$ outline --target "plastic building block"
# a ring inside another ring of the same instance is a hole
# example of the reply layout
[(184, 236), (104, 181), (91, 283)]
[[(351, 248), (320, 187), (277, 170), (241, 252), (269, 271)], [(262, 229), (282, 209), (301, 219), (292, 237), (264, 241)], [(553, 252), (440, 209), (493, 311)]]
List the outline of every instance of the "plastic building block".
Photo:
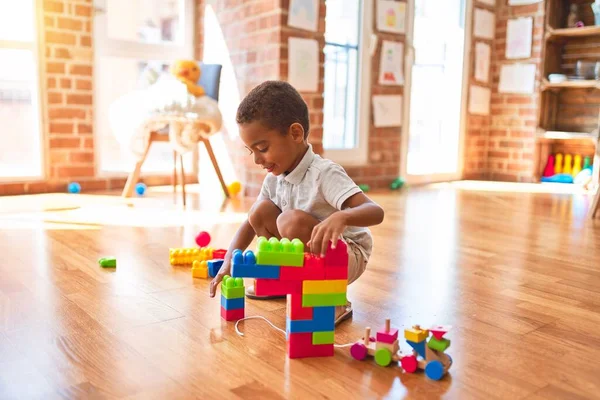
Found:
[(98, 261), (99, 265), (103, 268), (116, 268), (117, 265), (115, 264), (117, 263), (116, 258), (112, 257), (103, 257), (105, 258), (100, 258)]
[(281, 239), (281, 241), (274, 237), (268, 240), (264, 237), (260, 237), (257, 242), (257, 252), (256, 256), (258, 264), (273, 265), (284, 265), (290, 267), (302, 267), (304, 262), (304, 244), (298, 239), (294, 239), (291, 241), (286, 238)]
[(339, 306), (346, 305), (347, 301), (346, 297), (346, 293), (326, 294), (308, 294), (302, 296), (302, 303), (303, 307), (318, 307), (335, 306)]
[(314, 307), (302, 307), (302, 295), (298, 293), (296, 294), (287, 294), (287, 303), (286, 307), (287, 311), (287, 318), (293, 320), (312, 320)]
[(425, 340), (426, 340), (429, 335), (428, 331), (426, 330), (421, 329), (419, 325), (415, 325), (410, 329), (405, 329), (404, 334), (406, 340), (409, 341), (417, 343), (421, 342)]
[(347, 270), (348, 262), (348, 251), (346, 243), (338, 239), (335, 250), (330, 245), (325, 255), (325, 265), (326, 269), (330, 267), (345, 267)]
[(243, 253), (238, 248), (233, 252), (232, 261), (232, 276), (237, 277), (272, 279), (279, 279), (280, 267), (276, 265), (266, 265), (258, 264), (255, 255), (251, 250), (247, 250)]
[(345, 293), (347, 289), (347, 280), (304, 280), (303, 283), (303, 294), (326, 294), (341, 293)]
[(195, 278), (204, 278), (204, 279), (208, 278), (208, 272), (207, 261), (200, 261), (196, 260), (193, 262), (192, 271), (192, 276)]
[(244, 297), (240, 298), (227, 299), (226, 297), (222, 295), (221, 298), (221, 307), (227, 310), (232, 310), (237, 309), (244, 308), (245, 304), (245, 299)]
[(207, 261), (208, 271), (208, 273), (210, 277), (215, 277), (218, 273), (224, 262), (224, 260), (216, 260), (215, 259)]
[(407, 339), (407, 343), (417, 352), (417, 354), (424, 358), (426, 357), (426, 351), (425, 347), (426, 343), (425, 341), (417, 342), (413, 342)]
[(313, 345), (326, 344), (334, 344), (334, 331), (332, 330), (333, 331), (319, 332), (313, 332), (312, 341)]
[(284, 296), (288, 294), (296, 294), (301, 295), (302, 287), (302, 282), (298, 281), (282, 281), (266, 279), (255, 279), (255, 291), (256, 295), (261, 296)]
[(213, 259), (213, 252), (212, 248), (170, 248), (169, 251), (169, 256), (170, 264), (174, 266), (177, 265), (190, 265), (196, 260), (201, 261), (205, 261)]
[(227, 310), (222, 307), (221, 308), (221, 316), (224, 320), (229, 321), (236, 321), (245, 317), (245, 308), (235, 309), (231, 310)]
[(437, 325), (439, 326), (434, 326), (429, 329), (429, 330), (436, 339), (441, 340), (446, 333), (451, 330), (451, 326), (449, 325)]
[(304, 253), (304, 266), (300, 268), (298, 267), (290, 267), (282, 265), (280, 269), (280, 280), (321, 280), (325, 280), (325, 269), (324, 258), (316, 256), (310, 253)]
[(377, 342), (381, 342), (390, 344), (394, 344), (398, 339), (398, 329), (390, 329), (390, 319), (386, 319), (385, 326), (382, 330), (377, 332), (376, 338)]
[(213, 259), (224, 259), (227, 252), (227, 250), (221, 249), (216, 249), (218, 250), (213, 250)]
[(310, 320), (292, 320), (287, 317), (286, 324), (286, 331), (290, 333), (316, 332), (325, 331), (333, 331), (335, 328), (335, 307), (315, 307), (313, 311), (313, 318)]
[(222, 296), (228, 299), (243, 298), (245, 297), (245, 290), (244, 283), (242, 278), (233, 278), (228, 275), (225, 275), (221, 284), (221, 290)]
[(325, 344), (313, 345), (312, 341), (313, 333), (290, 333), (288, 336), (287, 346), (288, 352), (288, 357), (292, 359), (296, 358), (315, 357), (329, 357), (334, 355), (334, 344)]
[(446, 350), (450, 345), (450, 340), (446, 339), (443, 338), (439, 340), (432, 336), (428, 342), (428, 347), (431, 349), (442, 352)]

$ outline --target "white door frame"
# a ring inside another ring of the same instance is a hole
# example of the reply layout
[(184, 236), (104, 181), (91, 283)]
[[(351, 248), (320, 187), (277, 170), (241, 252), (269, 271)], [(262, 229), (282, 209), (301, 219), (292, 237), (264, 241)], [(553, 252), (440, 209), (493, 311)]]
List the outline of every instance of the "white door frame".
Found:
[(411, 97), (412, 69), (415, 57), (414, 38), (415, 0), (407, 0), (407, 26), (406, 37), (405, 70), (406, 82), (404, 87), (403, 118), (401, 145), (400, 176), (403, 177), (408, 184), (421, 184), (462, 179), (464, 168), (464, 150), (467, 113), (468, 87), (469, 87), (471, 64), (471, 56), (473, 0), (466, 0), (465, 9), (465, 32), (462, 91), (461, 106), (461, 115), (459, 133), (458, 166), (455, 173), (420, 175), (407, 175), (407, 161), (409, 138)]

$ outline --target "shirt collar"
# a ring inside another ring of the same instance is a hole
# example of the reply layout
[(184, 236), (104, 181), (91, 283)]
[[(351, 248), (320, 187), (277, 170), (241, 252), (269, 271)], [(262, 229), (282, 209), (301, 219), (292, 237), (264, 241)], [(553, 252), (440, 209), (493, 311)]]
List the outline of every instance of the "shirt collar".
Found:
[(296, 185), (300, 183), (305, 175), (306, 172), (312, 163), (315, 156), (311, 144), (309, 144), (306, 152), (299, 164), (289, 173), (285, 175), (283, 174), (279, 176), (279, 180), (284, 179), (290, 183)]

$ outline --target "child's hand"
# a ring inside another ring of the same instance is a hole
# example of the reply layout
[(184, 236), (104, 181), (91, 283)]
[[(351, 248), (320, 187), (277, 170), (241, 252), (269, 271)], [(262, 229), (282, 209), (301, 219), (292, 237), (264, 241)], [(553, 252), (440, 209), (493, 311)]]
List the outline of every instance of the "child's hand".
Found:
[(219, 284), (223, 279), (224, 275), (230, 275), (231, 263), (231, 258), (228, 253), (225, 257), (223, 264), (216, 276), (213, 279), (210, 284), (209, 291), (210, 289), (210, 297), (214, 297), (216, 293), (217, 288)]
[(324, 256), (328, 248), (328, 242), (332, 241), (332, 248), (335, 248), (338, 240), (340, 236), (347, 227), (346, 213), (339, 211), (331, 215), (313, 228), (311, 238), (307, 244), (310, 248), (311, 252), (316, 255)]

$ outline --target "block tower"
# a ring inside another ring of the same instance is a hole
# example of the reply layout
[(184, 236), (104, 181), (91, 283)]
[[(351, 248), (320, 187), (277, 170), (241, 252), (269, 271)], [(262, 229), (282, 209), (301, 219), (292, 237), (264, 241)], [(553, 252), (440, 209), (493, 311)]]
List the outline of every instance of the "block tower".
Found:
[(242, 278), (234, 278), (228, 275), (225, 275), (221, 284), (221, 317), (227, 321), (233, 321), (244, 318), (245, 314), (245, 290), (244, 283)]
[(287, 349), (289, 358), (334, 356), (334, 346), (335, 306), (346, 306), (346, 299), (348, 268), (348, 256), (346, 244), (339, 240), (335, 249), (329, 248), (324, 258), (304, 252), (304, 245), (299, 239), (268, 239), (261, 237), (257, 243), (257, 252), (235, 250), (232, 259), (232, 276), (238, 278), (255, 278), (255, 293), (260, 296), (270, 296), (287, 295), (287, 314), (286, 321)]

